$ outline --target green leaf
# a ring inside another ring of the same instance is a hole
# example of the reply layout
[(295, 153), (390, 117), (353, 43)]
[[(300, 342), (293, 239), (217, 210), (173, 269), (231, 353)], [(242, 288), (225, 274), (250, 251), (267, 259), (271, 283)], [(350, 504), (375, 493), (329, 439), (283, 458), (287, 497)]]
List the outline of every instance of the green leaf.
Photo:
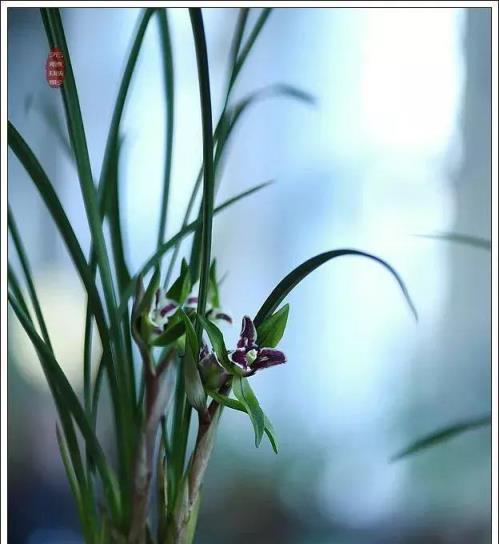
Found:
[[(78, 175), (92, 240), (95, 245), (97, 260), (101, 273), (102, 284), (107, 306), (112, 320), (114, 319), (115, 306), (114, 291), (110, 265), (101, 223), (96, 189), (93, 181), (86, 139), (81, 112), (69, 50), (66, 42), (65, 35), (58, 8), (42, 8), (41, 12), (49, 44), (52, 48), (55, 44), (61, 48), (64, 55), (65, 67), (65, 75), (64, 84), (61, 88), (70, 138), (76, 161)], [(113, 328), (118, 332), (118, 327)]]
[(8, 144), (11, 148), (29, 175), (48, 210), (62, 238), (86, 290), (91, 311), (95, 317), (104, 353), (103, 361), (105, 362), (109, 378), (110, 390), (115, 410), (116, 427), (118, 434), (123, 427), (121, 422), (123, 416), (119, 409), (121, 398), (121, 394), (111, 354), (112, 350), (109, 332), (100, 296), (95, 283), (94, 275), (87, 263), (85, 257), (67, 216), (49, 179), (34, 154), (10, 121), (8, 127)]
[(239, 73), (244, 65), (248, 56), (252, 49), (269, 16), (273, 8), (263, 8), (244, 46), (241, 50), (237, 58), (234, 70), (231, 79), (230, 89), (234, 85)]
[(169, 198), (173, 144), (174, 122), (174, 69), (171, 39), (168, 21), (167, 9), (158, 9), (157, 13), (160, 33), (160, 42), (162, 55), (165, 89), (166, 111), (166, 117), (165, 121), (166, 129), (166, 147), (164, 173), (163, 191), (161, 203), (157, 247), (161, 245), (165, 237), (167, 213)]
[(113, 155), (117, 145), (120, 125), (129, 89), (132, 76), (136, 66), (138, 57), (144, 38), (146, 30), (155, 8), (148, 8), (143, 10), (126, 64), (120, 84), (107, 137), (99, 184), (100, 188), (104, 185), (110, 171), (114, 168), (113, 164), (115, 160)]
[(12, 293), (22, 309), (25, 313), (31, 320), (30, 311), (23, 294), (20, 282), (15, 272), (10, 263), (8, 263), (8, 281), (11, 288)]
[(39, 301), (34, 283), (30, 265), (27, 256), (23, 242), (20, 235), (11, 209), (9, 204), (8, 209), (8, 226), (16, 249), (26, 282), (32, 305), (44, 340), (51, 349), (52, 348), (48, 331)]
[[(203, 143), (203, 187), (202, 210), (202, 235), (200, 269), (200, 281), (198, 297), (198, 314), (205, 315), (209, 283), (209, 271), (211, 260), (212, 228), (214, 203), (214, 188), (213, 137), (211, 97), (208, 58), (204, 28), (202, 13), (200, 8), (189, 8), (189, 11), (193, 33), (196, 54), (201, 108)], [(196, 331), (199, 342), (201, 339), (202, 329), (199, 321), (196, 321)]]
[[(225, 395), (222, 395), (216, 391), (212, 390), (208, 390), (208, 394), (218, 403), (224, 406), (240, 412), (248, 413), (247, 409), (243, 403), (235, 399), (233, 399)], [(275, 431), (268, 417), (264, 413), (265, 432), (274, 451), (277, 455), (279, 447)]]
[(265, 428), (265, 417), (256, 397), (253, 392), (250, 386), (247, 378), (236, 376), (234, 376), (232, 384), (234, 393), (236, 397), (244, 406), (250, 418), (254, 428), (255, 434), (255, 444), (258, 448), (262, 439)]
[(374, 261), (380, 264), (391, 273), (397, 282), (414, 316), (417, 321), (417, 312), (404, 283), (394, 268), (385, 261), (371, 254), (365, 252), (352, 249), (339, 249), (326, 252), (318, 255), (306, 261), (296, 268), (279, 283), (266, 300), (258, 312), (254, 320), (254, 324), (258, 328), (268, 316), (272, 314), (290, 292), (307, 276), (317, 268), (328, 261), (339, 257), (351, 255), (363, 257)]
[(491, 249), (491, 241), (487, 239), (468, 235), (464, 234), (448, 232), (444, 232), (440, 233), (432, 233), (428, 234), (416, 235), (416, 236), (424, 238), (437, 239), (445, 241), (452, 242), (477, 248), (484, 249), (490, 251)]
[(75, 266), (86, 289), (93, 312), (95, 316), (104, 347), (109, 346), (109, 336), (101, 300), (91, 273), (80, 245), (69, 220), (50, 181), (34, 154), (11, 122), (8, 121), (8, 144), (30, 176), (34, 184), (45, 204), (62, 237)]
[[(275, 96), (283, 96), (295, 99), (307, 103), (311, 104), (315, 103), (315, 98), (307, 92), (288, 84), (274, 84), (259, 90), (235, 104), (232, 108), (223, 111), (215, 131), (214, 137), (217, 144), (214, 160), (214, 167), (216, 179), (219, 179), (220, 166), (225, 155), (226, 150), (236, 127), (249, 107), (261, 100)], [(194, 279), (197, 279), (196, 272), (198, 265), (198, 256), (201, 239), (201, 234), (198, 228), (196, 231), (191, 250), (191, 267)], [(198, 177), (194, 186), (185, 215), (184, 222), (189, 218), (194, 202), (195, 198), (200, 187), (200, 177)], [(173, 262), (178, 252), (178, 245), (171, 260)]]
[(265, 432), (267, 435), (272, 447), (275, 454), (278, 454), (279, 449), (279, 445), (275, 431), (275, 430), (272, 424), (266, 415), (264, 413), (265, 428)]
[(30, 93), (26, 99), (25, 104), (25, 114), (27, 115), (32, 107), (41, 114), (46, 127), (52, 132), (59, 143), (64, 153), (71, 162), (74, 163), (74, 157), (72, 148), (68, 138), (63, 114), (61, 109), (57, 107), (50, 94), (42, 93), (41, 89), (35, 93)]
[(109, 222), (109, 229), (114, 263), (119, 290), (121, 292), (130, 280), (130, 275), (126, 261), (124, 246), (123, 233), (121, 225), (120, 202), (119, 165), (119, 159), (122, 142), (117, 139), (116, 146), (111, 155), (111, 160), (107, 178), (107, 186), (104, 191), (107, 192), (107, 201), (106, 205)]
[(65, 64), (65, 78), (61, 91), (71, 144), (74, 152), (79, 182), (93, 246), (96, 256), (108, 316), (111, 324), (110, 332), (113, 342), (117, 372), (110, 378), (117, 381), (118, 398), (113, 398), (113, 405), (121, 410), (121, 416), (124, 420), (117, 430), (118, 436), (122, 437), (118, 446), (121, 459), (122, 477), (122, 487), (128, 487), (126, 468), (132, 463), (134, 445), (132, 424), (135, 418), (135, 400), (132, 394), (132, 381), (134, 377), (129, 375), (130, 367), (127, 363), (123, 334), (117, 314), (117, 303), (109, 256), (102, 226), (99, 197), (93, 179), (85, 132), (70, 54), (62, 22), (58, 8), (41, 8), (41, 14), (50, 48), (56, 45), (63, 51)]
[(257, 329), (257, 341), (260, 347), (268, 347), (273, 348), (277, 346), (283, 335), (286, 327), (289, 310), (289, 304), (285, 304), (281, 309), (264, 320), (262, 324)]
[(183, 304), (187, 298), (190, 292), (191, 288), (191, 279), (189, 267), (184, 258), (181, 265), (181, 272), (179, 276), (175, 282), (171, 286), (167, 293), (167, 297), (175, 301), (179, 304)]
[(250, 8), (244, 7), (240, 7), (238, 16), (234, 30), (230, 49), (229, 62), (229, 76), (225, 105), (227, 104), (230, 94), (231, 88), (234, 82), (233, 79), (237, 61), (237, 58), (240, 51), (242, 39), (243, 37), (247, 22)]
[[(88, 531), (89, 516), (91, 516), (92, 504), (92, 499), (90, 495), (89, 480), (87, 480), (72, 419), (62, 396), (60, 392), (56, 381), (45, 364), (43, 356), (34, 344), (34, 346), (41, 363), (50, 390), (52, 394), (66, 439), (67, 451), (60, 454), (67, 454), (67, 460), (71, 467), (72, 472), (75, 478), (76, 492), (74, 498), (81, 502), (78, 505), (83, 530)], [(24, 313), (24, 317), (34, 330), (34, 326), (16, 276), (8, 262), (8, 277), (9, 285), (15, 296), (13, 299), (18, 305), (18, 310)], [(47, 342), (46, 349), (52, 354), (52, 347)], [(73, 488), (73, 482), (70, 482), (71, 487)], [(12, 292), (8, 294), (12, 298)]]
[(179, 308), (178, 313), (183, 320), (185, 327), (186, 340), (185, 343), (185, 353), (183, 361), (183, 365), (186, 395), (192, 405), (199, 411), (204, 411), (206, 403), (206, 396), (197, 365), (199, 354), (199, 345), (196, 333), (190, 320), (183, 310)]
[(456, 423), (438, 430), (415, 441), (403, 449), (392, 457), (390, 461), (395, 461), (409, 456), (440, 444), (443, 442), (460, 435), (465, 432), (491, 425), (491, 415), (478, 418)]
[[(201, 223), (197, 220), (183, 228), (169, 240), (163, 244), (143, 266), (140, 270), (132, 279), (125, 290), (122, 298), (118, 313), (121, 317), (128, 303), (128, 300), (132, 295), (134, 291), (136, 282), (139, 276), (144, 275), (156, 265), (161, 262), (164, 254), (171, 249), (182, 239), (194, 231), (196, 227)], [(215, 209), (213, 214), (216, 214), (236, 203), (242, 199), (268, 186), (272, 182), (265, 182), (241, 193), (236, 196), (229, 199)]]
[(213, 259), (210, 269), (209, 280), (209, 303), (212, 308), (221, 308), (219, 291), (217, 278), (217, 274), (216, 259)]
[(182, 321), (168, 326), (166, 330), (152, 341), (150, 345), (157, 346), (167, 346), (171, 344), (180, 338), (185, 332), (185, 325)]
[(200, 322), (207, 333), (218, 360), (225, 370), (231, 374), (237, 373), (237, 366), (229, 359), (222, 332), (220, 330), (216, 325), (207, 319), (199, 315), (197, 316)]
[(247, 413), (245, 406), (242, 402), (219, 393), (215, 390), (209, 389), (207, 392), (209, 396), (213, 398), (217, 403), (234, 410), (242, 412)]
[(119, 516), (119, 503), (114, 475), (105, 458), (104, 453), (80, 403), (78, 398), (57, 361), (50, 350), (40, 337), (14, 297), (9, 294), (8, 300), (16, 315), (39, 355), (43, 366), (46, 373), (56, 386), (62, 402), (66, 409), (70, 411), (82, 434), (84, 439), (103, 481), (104, 489), (112, 515), (116, 520)]
[(97, 528), (92, 526), (90, 518), (91, 514), (88, 510), (93, 508), (93, 503), (88, 504), (88, 498), (85, 492), (82, 495), (71, 460), (68, 445), (62, 434), (58, 425), (56, 425), (56, 434), (60, 452), (68, 481), (74, 498), (76, 503), (84, 535), (89, 542), (94, 540), (93, 533)]
[[(114, 264), (120, 293), (130, 282), (130, 274), (127, 267), (124, 252), (124, 244), (120, 216), (118, 166), (121, 143), (119, 137), (119, 129), (132, 76), (135, 69), (139, 53), (150, 18), (154, 10), (148, 7), (142, 14), (123, 74), (114, 108), (106, 142), (98, 189), (99, 204), (101, 221), (106, 213), (109, 221)], [(131, 343), (128, 325), (128, 312), (124, 311), (123, 316), (124, 335), (126, 340), (128, 367), (128, 376), (131, 399), (135, 398), (135, 383), (131, 350)], [(84, 362), (87, 369), (89, 366), (89, 359), (91, 348), (91, 321), (87, 313), (86, 325)], [(96, 255), (93, 243), (90, 254), (90, 267), (95, 275)], [(86, 372), (86, 390), (88, 390), (88, 372)], [(93, 404), (97, 407), (98, 395)]]
[(159, 269), (156, 269), (142, 297), (138, 303), (134, 312), (136, 318), (137, 318), (148, 312), (152, 305), (155, 294), (159, 286), (160, 276)]
[(71, 462), (67, 444), (62, 435), (59, 426), (56, 424), (56, 435), (59, 448), (68, 481), (79, 512), (80, 519), (83, 519), (84, 507), (78, 482)]
[[(304, 90), (291, 84), (283, 83), (277, 83), (266, 86), (250, 94), (236, 103), (224, 113), (217, 128), (216, 137), (222, 141), (221, 147), (225, 145), (227, 140), (245, 112), (251, 107), (255, 105), (259, 102), (269, 98), (280, 97), (289, 98), (312, 106), (316, 104), (316, 97)], [(219, 147), (216, 151), (219, 152)]]

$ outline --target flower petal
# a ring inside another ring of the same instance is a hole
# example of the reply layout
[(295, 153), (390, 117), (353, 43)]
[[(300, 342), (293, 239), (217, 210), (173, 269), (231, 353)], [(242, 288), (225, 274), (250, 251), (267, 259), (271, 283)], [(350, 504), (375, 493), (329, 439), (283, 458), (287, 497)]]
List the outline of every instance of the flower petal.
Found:
[(165, 317), (170, 315), (174, 313), (177, 307), (177, 303), (169, 301), (166, 305), (162, 307), (159, 311), (161, 317)]
[(204, 343), (203, 342), (200, 352), (199, 359), (201, 360), (210, 355), (210, 352), (207, 345)]
[(257, 357), (251, 367), (253, 370), (257, 370), (285, 363), (287, 359), (284, 353), (276, 349), (268, 348), (262, 348), (259, 352)]
[(224, 312), (216, 312), (214, 316), (214, 319), (217, 320), (222, 320), (227, 322), (230, 324), (232, 324), (232, 319), (230, 315)]
[(195, 309), (197, 308), (198, 301), (198, 297), (196, 296), (189, 296), (186, 301), (185, 304), (186, 307), (191, 307)]
[(242, 322), (242, 327), (239, 340), (237, 344), (237, 348), (244, 348), (248, 350), (252, 349), (257, 347), (255, 342), (256, 338), (256, 329), (250, 317), (244, 315)]
[(247, 364), (246, 354), (246, 350), (242, 348), (239, 348), (229, 354), (229, 357), (232, 362), (236, 364), (240, 367), (244, 369), (247, 369), (248, 365)]

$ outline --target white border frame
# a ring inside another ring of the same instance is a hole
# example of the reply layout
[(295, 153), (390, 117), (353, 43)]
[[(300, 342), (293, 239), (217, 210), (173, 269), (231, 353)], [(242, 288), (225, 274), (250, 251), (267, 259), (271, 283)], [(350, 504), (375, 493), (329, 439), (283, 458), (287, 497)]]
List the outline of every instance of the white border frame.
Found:
[(0, 290), (1, 382), (0, 392), (1, 402), (1, 494), (1, 523), (0, 542), (7, 542), (7, 341), (7, 295), (6, 288), (7, 266), (7, 56), (7, 10), (11, 7), (160, 7), (238, 7), (243, 6), (308, 7), (385, 7), (389, 8), (418, 7), (487, 7), (492, 9), (492, 190), (492, 357), (491, 363), (492, 373), (492, 465), (491, 469), (492, 485), (492, 544), (499, 544), (498, 527), (498, 460), (499, 456), (498, 437), (499, 433), (498, 410), (498, 380), (499, 376), (498, 345), (498, 208), (498, 52), (498, 3), (494, 1), (422, 1), (418, 2), (402, 1), (383, 2), (347, 1), (343, 2), (323, 1), (285, 1), (281, 2), (251, 1), (201, 1), (171, 2), (151, 1), (147, 2), (127, 1), (44, 1), (46, 2), (13, 0), (1, 2), (1, 100), (0, 104), (1, 120), (1, 182), (0, 186), (1, 204), (0, 212), (1, 222), (0, 237), (1, 273)]

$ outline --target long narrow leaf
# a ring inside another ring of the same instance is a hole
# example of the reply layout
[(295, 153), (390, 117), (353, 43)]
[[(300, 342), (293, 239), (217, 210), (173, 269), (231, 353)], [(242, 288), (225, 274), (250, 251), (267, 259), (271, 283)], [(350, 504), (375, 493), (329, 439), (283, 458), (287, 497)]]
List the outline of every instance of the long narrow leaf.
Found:
[[(75, 266), (85, 287), (92, 312), (95, 316), (104, 351), (103, 359), (106, 363), (110, 384), (110, 388), (114, 407), (119, 406), (119, 391), (111, 355), (111, 347), (108, 329), (101, 301), (92, 273), (89, 268), (82, 250), (72, 228), (71, 224), (47, 176), (31, 150), (12, 124), (8, 123), (8, 143), (30, 176), (58, 229)], [(116, 408), (115, 415), (117, 426), (116, 430), (119, 434), (122, 428), (120, 411)]]
[[(120, 409), (124, 424), (117, 430), (120, 443), (118, 447), (121, 460), (121, 484), (124, 489), (129, 487), (127, 468), (130, 464), (133, 456), (134, 443), (135, 399), (132, 395), (132, 382), (134, 378), (129, 372), (122, 333), (117, 315), (117, 303), (109, 256), (104, 236), (99, 205), (98, 193), (93, 181), (90, 161), (81, 111), (70, 55), (60, 14), (58, 8), (41, 8), (42, 17), (50, 47), (56, 45), (63, 51), (65, 62), (65, 75), (64, 84), (61, 88), (69, 135), (75, 156), (78, 176), (88, 223), (100, 273), (102, 288), (111, 325), (111, 334), (116, 355), (116, 364), (119, 372), (115, 375), (122, 394), (116, 407)], [(125, 516), (128, 512), (128, 505), (125, 505)], [(125, 387), (129, 389), (128, 393), (124, 391)]]
[(153, 8), (148, 8), (143, 10), (126, 64), (120, 84), (114, 108), (110, 127), (108, 133), (101, 171), (99, 186), (103, 186), (111, 168), (113, 163), (113, 154), (117, 144), (121, 120), (133, 73), (135, 69), (138, 57), (144, 38), (146, 30), (154, 10)]
[(237, 59), (231, 83), (231, 87), (233, 86), (253, 47), (269, 16), (273, 8), (263, 8), (248, 38)]
[(11, 233), (12, 239), (17, 252), (26, 282), (33, 308), (44, 340), (51, 349), (52, 348), (48, 331), (43, 314), (36, 291), (34, 283), (31, 268), (27, 256), (22, 239), (21, 238), (12, 211), (9, 205), (8, 210), (8, 227)]
[(490, 251), (491, 249), (491, 241), (484, 238), (477, 237), (465, 234), (449, 232), (444, 232), (440, 233), (421, 234), (416, 236), (424, 238), (435, 239), (456, 243)]
[(397, 282), (414, 316), (417, 320), (417, 312), (404, 283), (394, 268), (385, 261), (371, 254), (361, 251), (350, 249), (340, 249), (326, 252), (318, 255), (306, 261), (296, 268), (283, 279), (276, 287), (265, 301), (254, 319), (254, 323), (257, 328), (261, 325), (263, 321), (273, 313), (289, 293), (307, 276), (317, 268), (323, 264), (335, 258), (349, 255), (367, 258), (381, 264), (384, 268), (390, 272)]
[[(278, 83), (268, 86), (252, 93), (239, 101), (232, 107), (223, 111), (215, 131), (214, 138), (217, 145), (214, 158), (215, 190), (218, 186), (221, 176), (221, 170), (227, 149), (235, 130), (250, 107), (265, 99), (280, 96), (290, 98), (308, 104), (315, 104), (315, 99), (312, 95), (301, 89), (291, 85)], [(191, 268), (196, 279), (197, 277), (199, 262), (199, 256), (201, 240), (201, 231), (197, 228), (191, 250)], [(193, 188), (185, 214), (183, 226), (188, 221), (198, 192), (201, 185), (201, 178), (199, 174)], [(179, 250), (179, 243), (172, 257), (170, 268), (172, 268)], [(201, 217), (201, 208), (197, 217)]]
[[(73, 470), (75, 474), (78, 494), (82, 501), (82, 506), (89, 503), (88, 488), (88, 484), (82, 462), (78, 444), (72, 420), (52, 374), (48, 370), (43, 357), (35, 346), (35, 350), (39, 357), (40, 361), (57, 409), (67, 442), (68, 453)], [(9, 262), (8, 265), (8, 279), (11, 290), (10, 296), (14, 302), (18, 304), (19, 310), (23, 312), (26, 320), (34, 330), (34, 325), (27, 305), (20, 287), (19, 281)], [(82, 516), (82, 523), (85, 528), (87, 521)], [(47, 344), (47, 350), (52, 352), (51, 346)], [(84, 508), (81, 513), (84, 514)]]
[[(199, 287), (197, 311), (199, 315), (204, 316), (206, 308), (209, 280), (209, 271), (211, 260), (212, 229), (214, 202), (214, 176), (213, 153), (213, 137), (211, 95), (207, 49), (201, 8), (191, 8), (189, 9), (196, 53), (201, 109), (203, 141), (203, 163), (202, 238), (200, 273), (200, 283)], [(199, 341), (201, 340), (202, 328), (201, 323), (196, 321), (196, 331)]]
[(469, 431), (485, 427), (491, 425), (491, 415), (460, 422), (449, 425), (419, 439), (409, 445), (393, 456), (390, 460), (395, 461), (438, 445), (450, 439)]
[(30, 311), (23, 294), (20, 282), (15, 272), (10, 263), (8, 263), (8, 282), (11, 288), (13, 295), (20, 305), (22, 309), (31, 320)]
[(109, 261), (100, 218), (97, 191), (94, 186), (80, 106), (69, 52), (58, 8), (42, 8), (42, 13), (48, 40), (51, 47), (56, 45), (62, 49), (65, 61), (65, 78), (62, 93), (70, 137), (75, 156), (80, 184), (92, 239), (95, 244), (108, 311), (112, 314), (114, 306), (114, 291)]
[[(126, 264), (123, 247), (123, 237), (121, 231), (120, 218), (118, 170), (119, 152), (121, 145), (119, 139), (119, 129), (132, 77), (147, 27), (154, 10), (148, 7), (142, 13), (123, 74), (115, 104), (106, 143), (99, 184), (99, 203), (101, 222), (107, 210), (110, 222), (111, 240), (118, 283), (120, 293), (124, 285), (130, 283), (130, 275)], [(85, 334), (85, 349), (86, 387), (88, 398), (89, 375), (91, 344), (91, 321), (87, 311), (87, 316)], [(130, 376), (130, 388), (134, 397), (133, 360), (131, 352), (130, 336), (129, 333), (126, 337), (127, 359), (130, 366), (128, 372)], [(90, 260), (91, 268), (95, 276), (95, 249), (92, 245)], [(128, 316), (126, 311), (123, 318), (125, 328), (128, 324)], [(93, 402), (96, 410), (98, 402)], [(95, 400), (98, 401), (98, 392)]]
[(172, 46), (166, 8), (158, 10), (158, 17), (160, 32), (160, 39), (164, 72), (166, 107), (166, 144), (164, 174), (163, 189), (160, 212), (160, 218), (158, 234), (157, 247), (159, 247), (164, 240), (165, 235), (171, 173), (174, 129), (174, 72)]
[(46, 370), (57, 387), (65, 406), (70, 410), (90, 450), (103, 481), (105, 493), (113, 516), (117, 518), (119, 514), (119, 506), (113, 474), (108, 465), (101, 447), (87, 419), (84, 411), (75, 393), (61, 368), (50, 350), (37, 333), (30, 321), (16, 300), (9, 293), (8, 300), (17, 317), (46, 366)]
[(250, 8), (244, 7), (240, 7), (239, 12), (234, 31), (229, 54), (229, 78), (227, 84), (226, 97), (224, 110), (227, 105), (231, 92), (232, 87), (235, 80), (235, 72), (238, 56), (240, 51), (241, 45), (248, 19)]
[[(121, 316), (127, 306), (129, 298), (133, 295), (137, 279), (141, 276), (146, 275), (156, 264), (160, 262), (164, 254), (175, 246), (179, 240), (181, 240), (189, 234), (193, 232), (200, 223), (198, 220), (191, 223), (182, 229), (175, 235), (161, 246), (149, 259), (132, 279), (125, 290), (123, 294), (118, 313)], [(239, 194), (229, 199), (214, 209), (213, 215), (216, 215), (225, 209), (256, 192), (266, 187), (273, 182), (269, 181), (258, 185)]]
[(43, 200), (63, 239), (88, 294), (104, 346), (109, 346), (109, 339), (106, 321), (100, 297), (91, 273), (80, 245), (73, 230), (70, 222), (56, 194), (50, 181), (32, 151), (10, 121), (8, 121), (8, 144), (14, 152), (30, 176)]
[(90, 542), (94, 540), (93, 531), (94, 528), (89, 519), (89, 506), (92, 508), (85, 499), (80, 490), (75, 471), (72, 463), (68, 445), (61, 432), (58, 425), (56, 427), (56, 434), (60, 452), (68, 481), (74, 498), (76, 503), (82, 526), (83, 532), (85, 536), (86, 540)]

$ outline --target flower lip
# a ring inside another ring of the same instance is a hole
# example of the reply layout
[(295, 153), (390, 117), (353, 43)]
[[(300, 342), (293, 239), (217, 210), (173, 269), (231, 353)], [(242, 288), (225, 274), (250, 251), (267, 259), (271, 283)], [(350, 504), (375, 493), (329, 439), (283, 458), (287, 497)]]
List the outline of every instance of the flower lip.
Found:
[(163, 330), (169, 318), (174, 314), (178, 307), (177, 303), (166, 296), (166, 291), (159, 287), (156, 291), (154, 299), (154, 303), (149, 313), (149, 319), (155, 330)]

